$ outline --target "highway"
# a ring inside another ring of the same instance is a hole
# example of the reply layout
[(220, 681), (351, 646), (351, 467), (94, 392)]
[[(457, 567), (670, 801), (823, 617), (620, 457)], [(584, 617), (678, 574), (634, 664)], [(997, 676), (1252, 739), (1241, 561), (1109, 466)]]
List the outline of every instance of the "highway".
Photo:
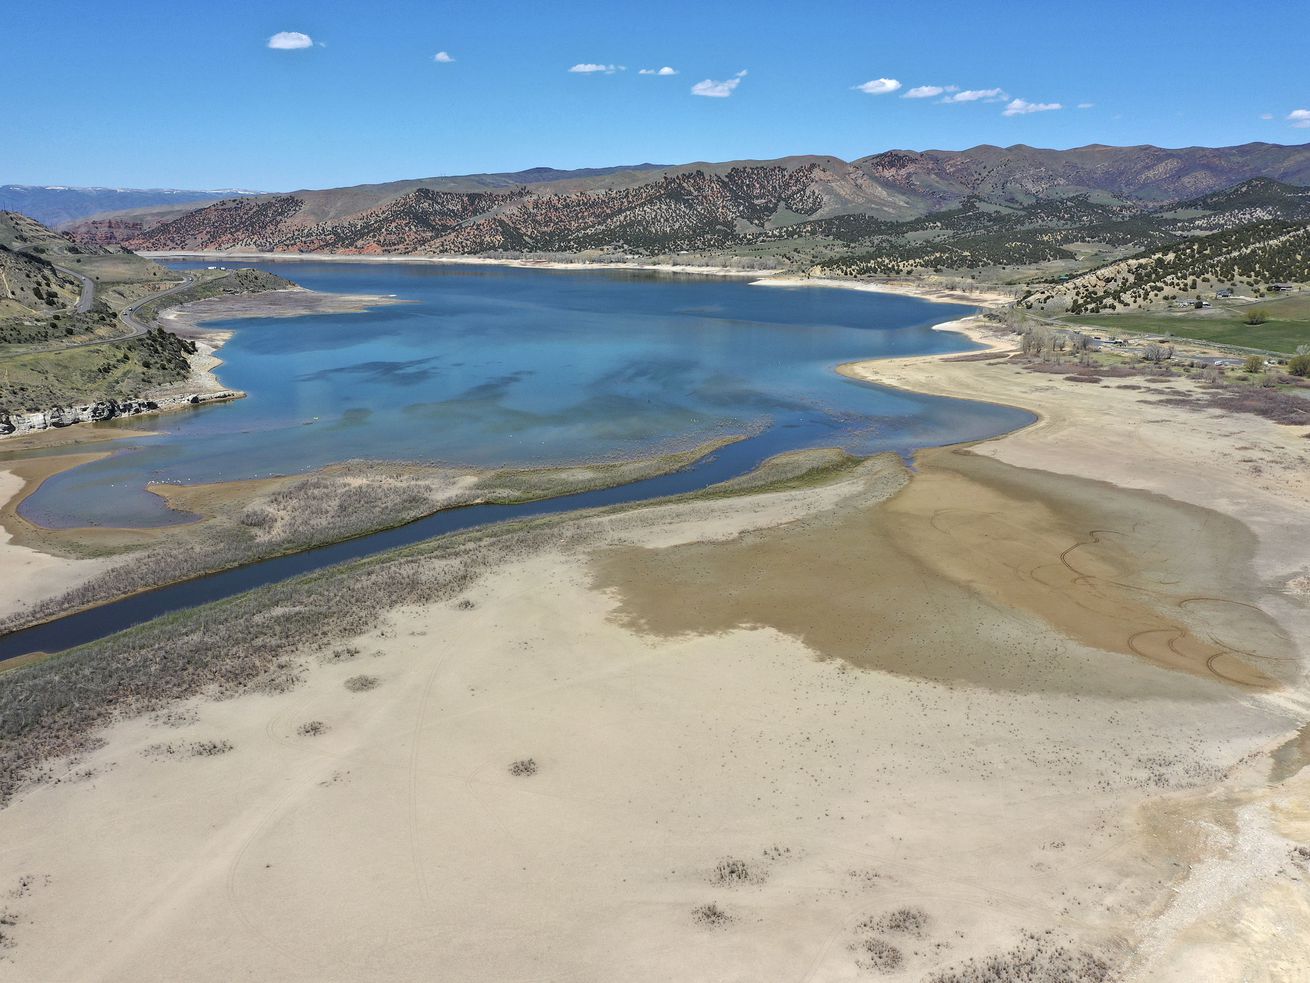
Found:
[[(118, 314), (119, 321), (128, 329), (126, 333), (110, 338), (94, 339), (47, 347), (25, 349), (20, 351), (0, 354), (0, 359), (17, 357), (23, 355), (54, 352), (116, 343), (143, 335), (153, 329), (151, 325), (138, 318), (135, 313), (143, 304), (183, 291), (194, 283), (194, 277), (186, 276), (181, 282), (163, 291), (150, 295), (123, 308)], [(88, 312), (94, 303), (96, 286), (91, 279), (75, 271), (59, 266), (53, 267), (66, 275), (75, 277), (82, 283), (82, 293), (75, 310), (81, 313)]]
[(81, 282), (81, 294), (78, 302), (73, 309), (76, 313), (88, 313), (94, 304), (96, 287), (94, 281), (81, 273), (71, 269), (51, 263), (52, 267), (67, 276), (73, 277)]
[(181, 282), (163, 291), (150, 295), (123, 308), (118, 315), (120, 321), (132, 330), (129, 334), (111, 340), (118, 341), (144, 334), (152, 329), (152, 325), (142, 321), (136, 317), (136, 311), (146, 303), (175, 294), (188, 288), (195, 282), (195, 278), (191, 276), (185, 276)]

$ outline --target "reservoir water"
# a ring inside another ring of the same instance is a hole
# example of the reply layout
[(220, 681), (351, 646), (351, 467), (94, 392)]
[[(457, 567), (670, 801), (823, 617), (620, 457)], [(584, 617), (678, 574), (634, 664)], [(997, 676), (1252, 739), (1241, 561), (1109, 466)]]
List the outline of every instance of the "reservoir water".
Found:
[(423, 460), (470, 465), (540, 465), (649, 454), (697, 444), (726, 433), (748, 434), (681, 471), (620, 486), (519, 505), (481, 505), (442, 511), (407, 525), (137, 594), (0, 637), (0, 660), (83, 645), (143, 621), (343, 562), (487, 523), (632, 502), (699, 489), (748, 472), (774, 453), (813, 446), (840, 446), (858, 454), (899, 451), (986, 437), (1025, 425), (1032, 415), (1014, 408), (893, 391), (848, 380), (833, 371), (839, 363), (865, 357), (968, 350), (965, 337), (931, 328), (972, 309), (889, 295), (816, 287), (760, 287), (734, 279), (588, 271), (294, 261), (258, 264), (320, 291), (395, 296), (406, 301), (351, 314), (237, 320), (213, 325), (236, 331), (222, 352), (224, 383), (248, 391), (248, 399), (140, 421), (161, 433), (115, 441), (111, 456), (48, 479), (21, 507), (26, 517), (51, 526), (144, 526), (190, 521), (144, 489), (149, 481), (209, 482), (297, 472), (352, 458)]
[[(856, 453), (899, 451), (989, 436), (1024, 424), (1029, 416), (1011, 408), (896, 392), (846, 380), (832, 370), (841, 362), (864, 357), (968, 350), (964, 337), (930, 328), (972, 310), (898, 296), (820, 287), (756, 287), (744, 279), (618, 271), (553, 271), (481, 266), (284, 261), (254, 264), (321, 291), (388, 296), (400, 300), (359, 313), (242, 319), (210, 324), (236, 332), (221, 350), (223, 383), (249, 393), (244, 400), (141, 420), (114, 421), (96, 426), (162, 430), (161, 435), (118, 440), (110, 457), (55, 476), (22, 504), (24, 517), (47, 526), (146, 526), (190, 521), (144, 489), (148, 481), (199, 483), (299, 472), (354, 458), (432, 461), (471, 466), (540, 465), (637, 456), (695, 445), (726, 432), (760, 434), (755, 447), (775, 451), (814, 445), (842, 446)], [(179, 270), (213, 264), (175, 262)]]

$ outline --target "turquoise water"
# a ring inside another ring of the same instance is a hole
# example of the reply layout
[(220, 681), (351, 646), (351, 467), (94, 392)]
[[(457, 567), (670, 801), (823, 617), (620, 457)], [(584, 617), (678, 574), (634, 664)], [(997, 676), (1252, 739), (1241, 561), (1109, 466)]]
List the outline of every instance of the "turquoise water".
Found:
[(606, 271), (548, 271), (492, 267), (290, 261), (257, 264), (316, 290), (394, 296), (403, 301), (360, 313), (235, 320), (214, 325), (237, 332), (221, 351), (221, 379), (249, 394), (245, 400), (147, 419), (98, 425), (165, 428), (161, 436), (124, 439), (110, 457), (54, 477), (24, 503), (23, 515), (46, 526), (155, 525), (188, 520), (143, 489), (148, 481), (197, 483), (298, 472), (353, 458), (421, 460), (467, 465), (538, 465), (643, 455), (697, 444), (723, 433), (761, 433), (773, 451), (808, 446), (842, 446), (854, 452), (899, 451), (992, 435), (1027, 423), (1028, 414), (1005, 407), (894, 392), (846, 380), (832, 370), (843, 361), (872, 356), (967, 350), (966, 339), (930, 328), (971, 310), (894, 296), (816, 287), (760, 287), (738, 279)]

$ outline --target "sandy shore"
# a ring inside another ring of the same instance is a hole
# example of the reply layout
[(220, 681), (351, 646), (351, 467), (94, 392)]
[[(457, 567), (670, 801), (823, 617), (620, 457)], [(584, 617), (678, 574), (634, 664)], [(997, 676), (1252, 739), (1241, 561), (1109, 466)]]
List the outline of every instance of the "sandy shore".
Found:
[(519, 260), (471, 256), (296, 254), (257, 252), (198, 251), (194, 252), (144, 252), (139, 255), (155, 259), (199, 259), (237, 261), (297, 261), (314, 262), (500, 266), (513, 268), (575, 271), (596, 270), (638, 271), (743, 278), (751, 280), (754, 285), (785, 287), (820, 287), (905, 295), (940, 302), (991, 305), (1012, 302), (1017, 294), (993, 287), (920, 279), (887, 279), (878, 281), (802, 276), (779, 269), (742, 269), (719, 265), (590, 261)]
[(199, 332), (203, 338), (217, 339), (218, 345), (230, 338), (231, 331), (218, 331), (203, 326), (214, 321), (253, 317), (295, 317), (313, 314), (358, 313), (374, 307), (405, 302), (392, 296), (325, 293), (297, 287), (250, 294), (212, 297), (165, 310), (159, 316), (160, 325), (187, 338)]
[(966, 287), (956, 284), (938, 284), (931, 281), (888, 280), (882, 281), (780, 275), (766, 277), (756, 281), (757, 285), (783, 287), (820, 287), (902, 295), (937, 302), (991, 306), (1011, 303), (1016, 296), (988, 286)]
[(0, 593), (0, 619), (20, 612), (27, 606), (46, 597), (59, 594), (99, 574), (114, 564), (109, 559), (81, 559), (60, 556), (15, 542), (11, 530), (28, 524), (17, 515), (17, 505), (50, 474), (102, 457), (103, 452), (36, 459), (0, 470), (0, 568), (4, 569), (9, 588)]
[[(1176, 380), (1144, 390), (1080, 385), (999, 363), (918, 357), (843, 366), (856, 379), (1028, 407), (1041, 418), (1025, 430), (971, 447), (922, 453), (913, 475), (891, 458), (874, 460), (827, 484), (555, 520), (548, 535), (508, 532), (479, 546), (457, 591), (420, 605), (400, 581), (369, 628), (283, 655), (301, 680), (126, 716), (104, 729), (99, 744), (0, 810), (0, 888), (10, 892), (4, 971), (25, 979), (149, 980), (512, 979), (749, 980), (976, 979), (983, 959), (1018, 978), (1080, 981), (1305, 980), (1310, 923), (1308, 742), (1297, 734), (1310, 712), (1302, 678), (1310, 627), (1304, 531), (1310, 523), (1310, 440), (1257, 417), (1209, 414), (1159, 403)], [(953, 327), (1000, 352), (1009, 344), (972, 318)], [(261, 614), (267, 639), (295, 605)], [(396, 571), (439, 562), (396, 558)]]
[[(1301, 719), (1310, 711), (1304, 676), (1310, 621), (1306, 598), (1310, 574), (1303, 533), (1310, 525), (1310, 442), (1300, 428), (1281, 426), (1251, 415), (1198, 411), (1161, 402), (1172, 392), (1196, 385), (1182, 378), (1142, 389), (1136, 379), (1118, 380), (1118, 386), (1080, 386), (1055, 376), (1034, 374), (1003, 362), (953, 362), (944, 358), (910, 358), (843, 365), (842, 371), (852, 377), (914, 390), (1021, 405), (1039, 414), (1038, 422), (1022, 431), (976, 446), (974, 452), (1012, 465), (1101, 480), (1119, 488), (1140, 489), (1208, 509), (1240, 521), (1257, 539), (1252, 564), (1260, 608), (1276, 619), (1288, 639), (1300, 639), (1293, 675), (1276, 699)], [(1300, 773), (1266, 790), (1259, 781), (1187, 805), (1154, 805), (1159, 811), (1176, 808), (1171, 835), (1207, 829), (1211, 842), (1145, 934), (1145, 945), (1133, 962), (1133, 978), (1142, 980), (1253, 979), (1289, 980), (1310, 978), (1310, 960), (1280, 958), (1275, 940), (1281, 932), (1310, 937), (1310, 910), (1302, 884), (1299, 891), (1284, 879), (1290, 846), (1310, 838), (1309, 784)], [(1011, 345), (977, 317), (952, 326), (999, 354)], [(1144, 826), (1157, 821), (1149, 808), (1140, 819)]]
[[(576, 523), (573, 534), (493, 564), (460, 594), (430, 606), (401, 605), (367, 633), (304, 657), (303, 683), (292, 689), (193, 702), (109, 727), (105, 743), (0, 812), (5, 872), (28, 890), (13, 904), (12, 965), (27, 978), (76, 979), (413, 979), (434, 973), (457, 979), (859, 979), (888, 964), (887, 978), (914, 981), (988, 957), (1057, 974), (1073, 958), (1089, 980), (1127, 960), (1173, 884), (1219, 855), (1231, 821), (1214, 788), (1264, 786), (1269, 749), (1294, 725), (1292, 713), (1262, 689), (1100, 648), (1075, 636), (1082, 603), (1098, 603), (1108, 618), (1167, 618), (1203, 631), (1205, 615), (1166, 603), (1173, 589), (1256, 597), (1243, 573), (1254, 544), (1242, 525), (1141, 492), (1094, 509), (1109, 486), (946, 453), (911, 482), (893, 460), (826, 487), (646, 509)], [(1144, 515), (1146, 541), (1090, 548), (1060, 577), (1054, 571), (1087, 522)], [(993, 509), (1037, 490), (1045, 513), (1010, 520), (1011, 553), (997, 556)], [(1232, 560), (1218, 584), (1197, 557), (1165, 548), (1194, 537), (1198, 524), (1211, 526), (1208, 548)], [(1273, 877), (1269, 834), (1260, 831), (1258, 877), (1287, 893), (1304, 883)], [(997, 597), (969, 589), (970, 569), (1007, 591)], [(1281, 651), (1277, 629), (1256, 616), (1249, 627)], [(1242, 881), (1211, 897), (1241, 901)], [(1159, 595), (1140, 613), (1139, 587)]]
[(868, 280), (803, 276), (780, 269), (740, 269), (731, 266), (666, 263), (609, 262), (588, 260), (520, 260), (473, 256), (371, 255), (347, 255), (327, 253), (296, 254), (249, 251), (181, 251), (177, 252), (141, 252), (142, 256), (154, 259), (194, 259), (250, 261), (262, 260), (351, 263), (382, 263), (501, 266), (514, 268), (564, 270), (621, 270), (745, 278), (757, 285), (784, 287), (820, 287), (905, 295), (932, 301), (990, 306), (1012, 302), (1018, 293), (993, 286), (950, 281), (938, 281), (931, 278)]
[[(72, 448), (150, 434), (149, 430), (100, 429), (76, 426), (5, 436), (0, 447), (16, 455), (12, 461), (0, 463), (0, 568), (25, 570), (24, 590), (0, 596), (0, 620), (33, 603), (63, 593), (121, 561), (104, 555), (158, 542), (167, 532), (159, 529), (45, 529), (26, 521), (18, 512), (19, 506), (50, 476), (104, 456), (109, 450), (72, 454)], [(399, 302), (394, 297), (328, 294), (297, 287), (258, 294), (208, 298), (166, 310), (158, 318), (163, 327), (195, 342), (198, 350), (189, 357), (191, 371), (187, 379), (153, 390), (143, 396), (159, 403), (160, 410), (140, 416), (153, 418), (168, 412), (193, 407), (192, 397), (198, 395), (204, 401), (239, 398), (245, 394), (225, 387), (216, 372), (223, 364), (218, 352), (232, 336), (232, 330), (209, 327), (210, 322), (248, 317), (293, 317), (307, 314), (360, 312), (375, 306)], [(50, 450), (68, 445), (70, 454), (50, 455)], [(30, 450), (34, 456), (25, 460), (22, 455)]]
[(741, 277), (765, 277), (781, 271), (773, 269), (746, 270), (714, 265), (611, 262), (580, 260), (576, 261), (503, 259), (471, 256), (373, 255), (348, 255), (327, 253), (299, 254), (246, 251), (181, 251), (177, 252), (140, 252), (141, 256), (153, 259), (185, 259), (189, 258), (237, 261), (259, 261), (263, 260), (325, 262), (427, 264), (444, 265), (482, 265), (532, 269), (571, 270), (625, 270)]
[(146, 429), (73, 427), (52, 431), (45, 431), (8, 439), (2, 448), (12, 458), (0, 463), (0, 569), (22, 571), (17, 580), (23, 588), (0, 593), (0, 620), (14, 615), (47, 597), (56, 596), (112, 568), (117, 561), (105, 554), (145, 541), (139, 531), (83, 530), (74, 541), (64, 530), (46, 530), (27, 521), (18, 512), (20, 504), (48, 478), (63, 471), (106, 456), (111, 451), (112, 441), (150, 435)]

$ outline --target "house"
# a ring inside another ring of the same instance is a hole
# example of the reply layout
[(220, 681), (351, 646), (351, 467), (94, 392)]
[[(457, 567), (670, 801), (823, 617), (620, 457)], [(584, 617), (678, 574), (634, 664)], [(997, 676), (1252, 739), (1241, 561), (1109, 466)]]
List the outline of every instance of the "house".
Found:
[(1292, 292), (1298, 289), (1295, 286), (1286, 284), (1272, 284), (1267, 288), (1269, 292)]
[(1224, 288), (1217, 291), (1216, 296), (1217, 299), (1229, 298), (1233, 296), (1231, 288)]

